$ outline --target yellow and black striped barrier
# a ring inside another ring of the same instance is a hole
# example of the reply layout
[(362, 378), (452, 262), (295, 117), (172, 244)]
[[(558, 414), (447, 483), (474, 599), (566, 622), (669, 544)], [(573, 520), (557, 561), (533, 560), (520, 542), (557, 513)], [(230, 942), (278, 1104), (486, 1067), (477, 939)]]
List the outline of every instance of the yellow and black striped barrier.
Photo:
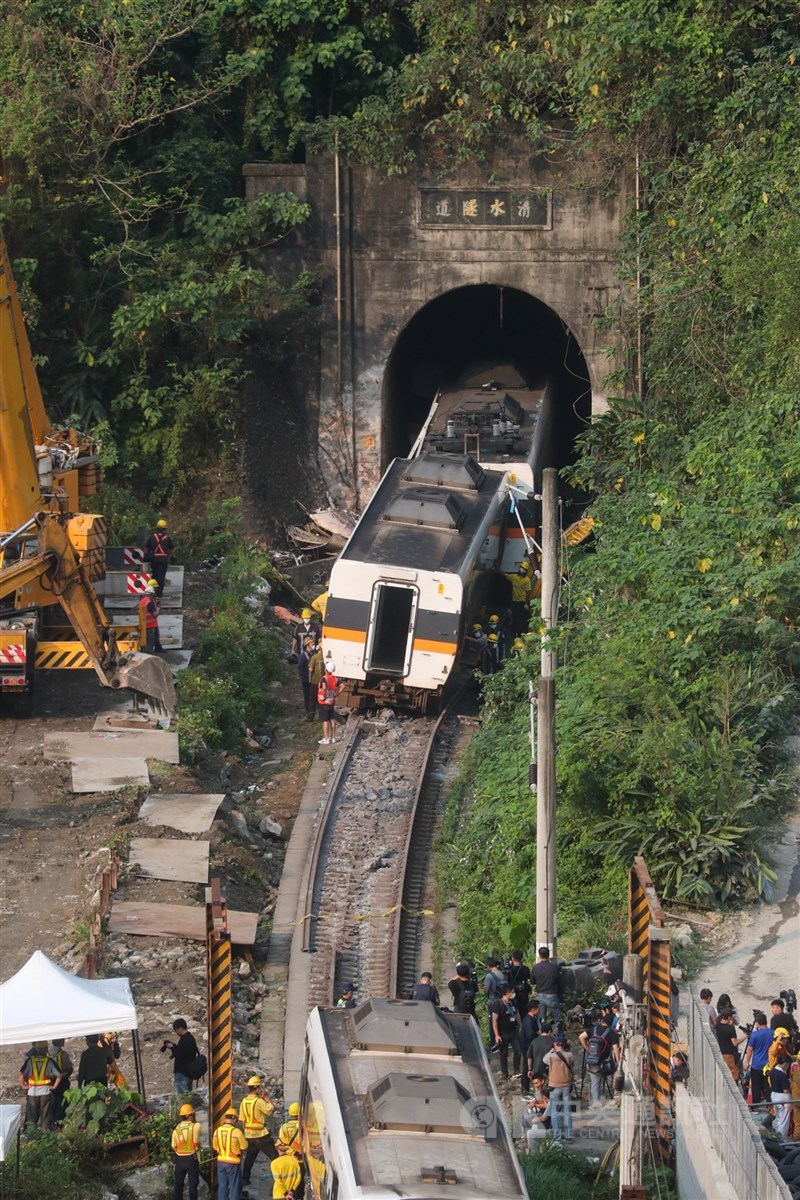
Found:
[(671, 951), (670, 934), (662, 928), (651, 926), (649, 932), (649, 983), (646, 990), (647, 1014), (647, 1036), (649, 1055), (649, 1089), (653, 1104), (656, 1129), (656, 1142), (662, 1163), (669, 1163), (672, 1146), (671, 1022), (670, 1017), (671, 975)]
[[(212, 1133), (222, 1123), (225, 1112), (232, 1105), (233, 1093), (232, 956), (231, 937), (227, 927), (227, 905), (221, 894), (220, 878), (216, 877), (211, 880), (211, 898), (206, 907), (207, 978), (208, 986), (208, 1065), (209, 1087), (209, 1120)], [(212, 1195), (216, 1186), (216, 1168), (212, 1162)]]
[(652, 925), (660, 929), (664, 923), (664, 915), (648, 870), (644, 860), (641, 856), (635, 856), (633, 868), (629, 872), (628, 905), (628, 952), (643, 957), (643, 985), (646, 993), (648, 984), (649, 930)]
[[(92, 669), (93, 665), (88, 654), (81, 643), (73, 639), (40, 641), (36, 644), (34, 661), (36, 670), (79, 670)], [(137, 639), (124, 638), (117, 641), (120, 653), (138, 650), (139, 644)]]

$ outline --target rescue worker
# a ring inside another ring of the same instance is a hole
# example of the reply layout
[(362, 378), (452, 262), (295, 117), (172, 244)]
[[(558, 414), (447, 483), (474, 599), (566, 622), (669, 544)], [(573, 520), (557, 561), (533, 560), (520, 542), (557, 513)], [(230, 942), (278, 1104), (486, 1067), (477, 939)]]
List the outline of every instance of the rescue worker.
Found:
[(339, 686), (339, 682), (335, 674), (335, 663), (328, 658), (325, 662), (325, 669), (317, 686), (317, 703), (318, 715), (323, 727), (323, 738), (319, 740), (319, 745), (330, 745), (335, 744), (334, 709), (336, 692)]
[(482, 669), (485, 674), (495, 674), (499, 668), (500, 662), (499, 637), (497, 633), (489, 633), (487, 636), (487, 645), (483, 656)]
[(157, 652), (157, 645), (161, 646), (158, 625), (158, 604), (155, 593), (156, 589), (152, 582), (148, 581), (138, 607), (144, 614), (145, 636), (145, 644), (143, 648), (146, 653), (153, 654)]
[(174, 1200), (183, 1200), (184, 1188), (184, 1180), (188, 1178), (189, 1188), (189, 1200), (198, 1200), (198, 1189), (199, 1173), (198, 1154), (200, 1143), (200, 1126), (195, 1119), (195, 1110), (192, 1104), (186, 1103), (179, 1110), (180, 1121), (172, 1133), (171, 1144), (174, 1155)]
[(278, 1147), (282, 1144), (300, 1152), (301, 1146), (299, 1115), (300, 1110), (298, 1102), (292, 1102), (288, 1109), (288, 1119), (280, 1127), (278, 1135)]
[(163, 519), (158, 519), (155, 530), (149, 535), (145, 545), (145, 560), (149, 562), (151, 573), (155, 579), (158, 597), (162, 597), (164, 584), (169, 565), (174, 556), (175, 550), (174, 544), (167, 532), (167, 522)]
[(306, 606), (301, 612), (301, 620), (295, 628), (291, 649), (292, 660), (296, 661), (299, 656), (303, 641), (309, 637), (313, 637), (316, 642), (321, 638), (320, 624), (313, 620), (313, 611)]
[(279, 1143), (279, 1154), (270, 1164), (274, 1182), (273, 1189), (273, 1200), (299, 1200), (299, 1194), (302, 1181), (302, 1171), (297, 1152), (285, 1144)]
[(352, 983), (346, 983), (343, 987), (341, 997), (337, 1000), (336, 1007), (339, 1008), (351, 1009), (356, 1007), (357, 1003), (354, 997), (354, 987)]
[(157, 580), (151, 577), (147, 582), (149, 586), (155, 587), (156, 591), (154, 598), (156, 606), (156, 614), (157, 620), (155, 640), (155, 652), (160, 654), (164, 652), (160, 637), (160, 627), (158, 623), (160, 616), (161, 605), (157, 589)]
[(242, 1176), (241, 1157), (247, 1150), (247, 1140), (236, 1124), (237, 1114), (235, 1108), (230, 1108), (225, 1111), (224, 1122), (213, 1132), (212, 1145), (217, 1154), (218, 1200), (240, 1200), (242, 1185)]
[(470, 656), (469, 660), (470, 664), (479, 667), (481, 666), (486, 646), (487, 635), (480, 623), (476, 623), (472, 626), (470, 634), (465, 637), (465, 649)]
[(513, 642), (510, 650), (509, 657), (518, 657), (521, 652), (525, 650), (525, 643), (521, 637), (516, 637)]
[(506, 656), (505, 651), (505, 634), (500, 616), (496, 614), (492, 614), (489, 619), (487, 634), (490, 638), (492, 634), (496, 635), (497, 649), (497, 662), (499, 666), (504, 660)]
[(261, 1151), (271, 1160), (277, 1156), (275, 1145), (267, 1127), (266, 1121), (274, 1110), (274, 1105), (264, 1094), (259, 1076), (252, 1076), (248, 1081), (249, 1092), (241, 1102), (239, 1110), (239, 1119), (243, 1125), (246, 1142), (246, 1155), (243, 1167), (242, 1181), (245, 1186), (249, 1183), (253, 1164)]
[(309, 658), (308, 665), (308, 678), (311, 691), (312, 714), (307, 719), (313, 720), (317, 710), (316, 702), (318, 687), (321, 678), (325, 671), (324, 655), (320, 644), (316, 642), (315, 647)]
[(298, 657), (297, 666), (303, 697), (306, 720), (313, 721), (316, 704), (316, 687), (313, 692), (309, 673), (309, 665), (316, 649), (316, 644), (313, 638), (309, 637), (304, 640)]
[(326, 608), (328, 600), (330, 585), (330, 579), (326, 579), (324, 586), (324, 591), (313, 601), (311, 606), (313, 610), (319, 613), (322, 623), (324, 624)]
[(65, 1039), (52, 1039), (52, 1044), (49, 1053), (59, 1072), (60, 1078), (58, 1084), (52, 1088), (49, 1115), (49, 1126), (52, 1130), (63, 1122), (66, 1107), (63, 1097), (65, 1092), (69, 1089), (74, 1066), (68, 1052), (64, 1049)]
[(506, 574), (506, 579), (511, 583), (512, 630), (514, 637), (519, 636), (528, 630), (530, 616), (529, 605), (531, 589), (531, 565), (529, 560), (525, 559), (520, 563), (516, 572)]
[(24, 1060), (19, 1075), (20, 1084), (26, 1096), (24, 1126), (37, 1125), (44, 1130), (49, 1129), (49, 1114), (52, 1091), (57, 1087), (61, 1077), (56, 1064), (48, 1052), (48, 1041), (34, 1041)]

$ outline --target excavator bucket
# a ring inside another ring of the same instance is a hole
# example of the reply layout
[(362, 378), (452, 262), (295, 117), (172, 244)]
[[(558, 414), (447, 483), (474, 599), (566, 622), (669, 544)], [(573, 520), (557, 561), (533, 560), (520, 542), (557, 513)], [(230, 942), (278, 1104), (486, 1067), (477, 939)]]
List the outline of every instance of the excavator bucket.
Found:
[(176, 692), (171, 670), (164, 662), (154, 655), (136, 652), (128, 652), (120, 657), (113, 672), (109, 674), (109, 686), (116, 688), (129, 688), (146, 697), (152, 710), (163, 715), (171, 715), (176, 709)]

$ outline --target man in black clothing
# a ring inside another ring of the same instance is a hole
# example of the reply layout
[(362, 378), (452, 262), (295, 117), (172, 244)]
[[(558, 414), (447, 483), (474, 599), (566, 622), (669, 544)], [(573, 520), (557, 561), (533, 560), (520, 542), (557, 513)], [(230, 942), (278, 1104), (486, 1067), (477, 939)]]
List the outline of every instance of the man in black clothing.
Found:
[(523, 955), (521, 950), (512, 950), (507, 973), (508, 981), (513, 985), (515, 993), (515, 1003), (519, 1014), (525, 1014), (528, 1009), (528, 1004), (531, 994), (531, 971), (523, 961)]
[(101, 1083), (107, 1086), (108, 1080), (108, 1068), (113, 1062), (113, 1054), (111, 1050), (102, 1040), (102, 1035), (86, 1036), (86, 1043), (87, 1049), (82, 1052), (79, 1062), (77, 1079), (79, 1087), (89, 1083)]
[(522, 1019), (519, 1038), (521, 1055), (521, 1090), (523, 1095), (529, 1094), (530, 1086), (528, 1068), (528, 1054), (530, 1045), (540, 1032), (539, 1019), (540, 1004), (536, 998), (528, 1002), (527, 1011)]
[(475, 1017), (475, 987), (473, 983), (470, 965), (465, 963), (458, 963), (456, 967), (456, 976), (449, 981), (448, 986), (453, 998), (453, 1012), (464, 1013)]
[(544, 1018), (546, 1009), (548, 1018), (555, 1025), (561, 1022), (561, 1006), (558, 992), (559, 964), (550, 960), (550, 950), (546, 945), (538, 948), (538, 960), (531, 973), (541, 1007), (541, 1014)]
[(440, 999), (438, 991), (432, 981), (432, 974), (429, 972), (423, 972), (418, 983), (414, 987), (412, 995), (412, 1000), (426, 1000), (431, 1002), (438, 1007), (440, 1003)]
[(773, 1031), (779, 1028), (786, 1028), (790, 1035), (795, 1035), (798, 1031), (798, 1024), (793, 1014), (785, 1011), (785, 1001), (781, 998), (775, 998), (770, 1003), (772, 1016), (770, 1022), (770, 1027)]
[(734, 1022), (733, 1011), (729, 1009), (720, 1009), (714, 1032), (715, 1032), (722, 1056), (728, 1067), (735, 1082), (740, 1079), (740, 1055), (737, 1047), (745, 1038), (736, 1038), (736, 1026)]
[(173, 1030), (178, 1036), (178, 1042), (165, 1041), (162, 1049), (170, 1049), (173, 1061), (174, 1083), (174, 1091), (176, 1095), (186, 1094), (192, 1091), (193, 1081), (191, 1074), (191, 1066), (198, 1056), (199, 1052), (195, 1038), (188, 1030), (186, 1021), (178, 1018), (172, 1025)]
[(528, 1047), (528, 1054), (529, 1074), (532, 1079), (535, 1075), (547, 1073), (544, 1061), (545, 1057), (554, 1048), (554, 1038), (551, 1024), (545, 1024), (540, 1027), (540, 1032), (531, 1042)]
[(600, 1021), (588, 1030), (583, 1030), (578, 1037), (584, 1051), (586, 1069), (589, 1075), (590, 1089), (590, 1106), (594, 1108), (602, 1106), (603, 1082), (605, 1077), (613, 1073), (620, 1059), (619, 1036), (613, 1027), (613, 1016), (604, 1013)]
[(502, 996), (489, 1004), (489, 1011), (494, 1041), (499, 1050), (501, 1073), (504, 1079), (509, 1079), (508, 1062), (508, 1049), (512, 1048), (514, 1077), (518, 1077), (520, 1073), (520, 1048), (519, 1037), (520, 1023), (514, 999), (514, 989), (512, 983), (505, 983), (502, 988)]
[(151, 573), (157, 582), (157, 595), (160, 599), (163, 595), (164, 583), (170, 562), (174, 556), (175, 546), (167, 531), (167, 523), (164, 519), (160, 519), (146, 541), (144, 557), (150, 564)]

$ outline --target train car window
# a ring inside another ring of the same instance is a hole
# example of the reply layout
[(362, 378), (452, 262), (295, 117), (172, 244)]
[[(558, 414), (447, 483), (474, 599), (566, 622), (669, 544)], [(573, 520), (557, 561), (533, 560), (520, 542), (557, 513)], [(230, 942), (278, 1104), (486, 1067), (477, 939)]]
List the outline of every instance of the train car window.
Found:
[(337, 1200), (338, 1194), (338, 1176), (335, 1170), (330, 1170), (325, 1180), (325, 1184), (323, 1194), (324, 1200)]
[(416, 589), (388, 584), (378, 584), (375, 590), (372, 609), (372, 633), (366, 666), (368, 670), (381, 671), (402, 675), (408, 670), (408, 649), (410, 641), (416, 604)]

